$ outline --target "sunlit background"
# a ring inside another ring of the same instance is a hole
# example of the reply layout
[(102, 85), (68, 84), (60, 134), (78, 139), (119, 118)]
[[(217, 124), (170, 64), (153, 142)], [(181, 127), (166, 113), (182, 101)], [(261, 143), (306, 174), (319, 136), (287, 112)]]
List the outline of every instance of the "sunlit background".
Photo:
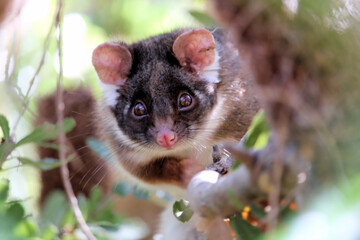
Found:
[[(91, 55), (94, 48), (99, 44), (106, 41), (122, 41), (131, 42), (180, 27), (197, 26), (202, 26), (207, 23), (211, 24), (211, 20), (203, 13), (207, 8), (204, 0), (123, 0), (101, 1), (77, 0), (65, 0), (63, 28), (63, 62), (64, 84), (66, 88), (75, 88), (82, 85), (90, 86), (95, 96), (99, 97), (99, 91), (96, 74), (91, 64)], [(17, 141), (30, 132), (36, 109), (36, 99), (42, 96), (50, 94), (55, 91), (59, 64), (56, 37), (56, 31), (51, 34), (48, 48), (44, 48), (47, 35), (54, 20), (57, 1), (41, 0), (22, 1), (17, 0), (9, 11), (9, 17), (0, 30), (0, 113), (6, 115), (10, 123), (10, 128), (13, 129), (20, 115), (19, 110), (23, 108), (20, 96), (26, 95), (31, 80), (34, 76), (40, 63), (43, 52), (46, 51), (45, 61), (30, 90), (30, 102), (29, 109), (21, 119), (13, 134)], [(10, 195), (12, 199), (25, 199), (24, 204), (34, 209), (39, 192), (39, 174), (37, 170), (31, 167), (17, 167), (20, 163), (15, 159), (5, 163), (1, 178), (10, 178), (11, 190)], [(26, 156), (33, 159), (37, 159), (35, 147), (31, 145), (16, 149), (13, 156)]]

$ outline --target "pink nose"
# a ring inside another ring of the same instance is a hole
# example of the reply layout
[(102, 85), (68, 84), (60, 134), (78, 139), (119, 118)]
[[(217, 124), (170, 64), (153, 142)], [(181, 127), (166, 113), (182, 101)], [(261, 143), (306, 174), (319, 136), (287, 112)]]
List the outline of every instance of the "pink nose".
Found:
[(157, 135), (157, 142), (160, 146), (165, 147), (169, 147), (173, 146), (176, 142), (177, 138), (176, 133), (168, 129), (162, 129)]

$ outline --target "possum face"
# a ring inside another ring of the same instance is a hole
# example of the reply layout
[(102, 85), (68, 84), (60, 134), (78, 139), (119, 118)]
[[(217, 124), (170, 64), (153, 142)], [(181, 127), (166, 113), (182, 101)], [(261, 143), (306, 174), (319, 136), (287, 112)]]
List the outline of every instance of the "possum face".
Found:
[(151, 62), (146, 67), (148, 71), (141, 71), (128, 78), (128, 84), (119, 90), (119, 96), (117, 102), (113, 111), (115, 115), (119, 126), (128, 137), (134, 141), (142, 145), (151, 147), (156, 146), (167, 148), (171, 148), (195, 138), (196, 134), (202, 126), (208, 115), (216, 103), (216, 90), (208, 91), (206, 82), (196, 81), (195, 77), (185, 72), (183, 72), (176, 66), (169, 66), (169, 64), (161, 62)]
[(93, 64), (102, 83), (106, 102), (112, 110), (122, 134), (127, 135), (123, 144), (162, 150), (173, 149), (180, 146), (197, 144), (196, 138), (200, 131), (210, 133), (216, 130), (209, 127), (209, 123), (214, 117), (214, 109), (218, 102), (217, 91), (217, 86), (220, 82), (218, 75), (219, 67), (219, 58), (216, 48), (214, 39), (211, 33), (204, 29), (187, 31), (179, 31), (147, 39), (129, 46), (122, 43), (106, 43), (99, 46), (93, 52)]

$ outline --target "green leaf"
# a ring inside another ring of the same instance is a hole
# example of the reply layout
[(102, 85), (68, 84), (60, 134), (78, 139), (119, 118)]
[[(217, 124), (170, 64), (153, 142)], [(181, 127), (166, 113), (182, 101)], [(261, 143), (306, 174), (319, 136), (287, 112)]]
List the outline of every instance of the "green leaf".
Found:
[(126, 196), (130, 194), (133, 190), (133, 187), (128, 184), (129, 183), (123, 182), (119, 182), (117, 183), (113, 186), (112, 191), (118, 195), (122, 196)]
[(10, 205), (11, 206), (7, 209), (6, 214), (6, 215), (12, 218), (17, 222), (19, 222), (24, 217), (25, 211), (22, 205), (18, 202), (15, 202)]
[(4, 143), (0, 145), (0, 165), (2, 163), (3, 157), (6, 158), (3, 156), (7, 145), (7, 142), (4, 142)]
[(190, 15), (203, 25), (209, 27), (213, 27), (217, 25), (213, 19), (208, 15), (202, 12), (194, 10), (190, 10), (189, 13)]
[(96, 207), (100, 204), (103, 199), (103, 195), (104, 196), (101, 188), (99, 187), (93, 187), (95, 188), (91, 189), (89, 200), (89, 204), (91, 205), (90, 209), (92, 210), (96, 210)]
[(233, 206), (237, 208), (237, 210), (242, 211), (242, 210), (244, 206), (242, 202), (240, 202), (238, 198), (237, 198), (235, 193), (233, 189), (228, 189), (228, 193), (230, 202)]
[(176, 201), (173, 205), (173, 213), (176, 218), (180, 221), (182, 222), (186, 222), (190, 220), (193, 214), (193, 213), (192, 209), (191, 209), (188, 201), (182, 199), (178, 201)]
[(95, 224), (91, 224), (90, 227), (91, 230), (97, 238), (99, 240), (106, 240), (129, 239), (148, 239), (145, 237), (149, 235), (149, 231), (146, 225), (142, 221), (136, 220), (128, 220), (118, 224), (114, 224), (102, 221)]
[(247, 148), (251, 148), (260, 149), (264, 147), (267, 143), (268, 137), (270, 132), (270, 128), (267, 122), (265, 112), (261, 109), (254, 118), (250, 127), (247, 133), (247, 136), (244, 145)]
[(123, 221), (123, 217), (122, 217), (115, 211), (114, 210), (114, 203), (109, 196), (105, 196), (103, 193), (101, 188), (97, 187), (96, 187), (91, 190), (89, 199), (88, 200), (87, 208), (88, 216), (89, 216), (87, 220), (93, 222), (97, 222), (98, 225), (99, 222), (106, 222), (109, 224), (113, 224), (117, 225)]
[(251, 214), (255, 216), (256, 218), (260, 219), (265, 217), (266, 215), (266, 213), (263, 208), (257, 205), (252, 203), (251, 205), (250, 203)]
[[(22, 157), (18, 157), (18, 160), (24, 165), (29, 165), (34, 167), (38, 169), (44, 170), (48, 170), (59, 167), (61, 164), (61, 163), (58, 159), (50, 158), (44, 158), (43, 160), (39, 161), (32, 160), (28, 158)], [(68, 158), (67, 161), (68, 163)]]
[(107, 230), (114, 231), (118, 229), (119, 229), (119, 224), (115, 224), (110, 222), (104, 221), (98, 221), (97, 220), (96, 225)]
[(40, 236), (42, 240), (52, 240), (57, 239), (57, 236), (59, 232), (59, 228), (58, 230), (54, 225), (48, 224)]
[[(21, 238), (16, 236), (15, 237), (13, 231), (17, 224), (17, 222), (12, 218), (2, 212), (0, 212), (0, 239), (9, 240), (22, 240), (25, 238)], [(1, 202), (0, 205), (2, 205)]]
[(239, 215), (235, 216), (236, 217), (231, 218), (230, 223), (231, 226), (235, 232), (239, 240), (250, 240), (257, 239), (260, 235), (261, 234), (260, 229), (259, 229), (255, 227), (245, 220)]
[[(7, 158), (14, 148), (14, 143), (10, 141), (5, 141), (1, 144), (0, 145), (0, 164), (2, 164)], [(0, 140), (1, 142), (1, 138)]]
[(235, 161), (231, 167), (231, 171), (234, 171), (235, 170), (242, 165), (242, 162), (240, 161)]
[(137, 186), (135, 186), (133, 190), (133, 193), (135, 197), (141, 200), (148, 200), (149, 198), (149, 192), (146, 190)]
[(120, 224), (124, 221), (124, 217), (123, 217), (115, 212), (117, 211), (114, 211), (114, 204), (112, 203), (110, 203), (102, 209), (101, 210), (99, 213), (98, 211), (95, 217), (94, 215), (94, 218), (88, 220), (99, 222), (106, 222), (110, 224), (114, 224), (116, 225)]
[(70, 206), (64, 193), (60, 191), (56, 191), (47, 197), (47, 198), (43, 206), (40, 217), (39, 218), (39, 224), (40, 232), (43, 233), (48, 228), (49, 224), (53, 224), (55, 226), (59, 229), (61, 228), (66, 214), (70, 209)]
[[(40, 126), (35, 129), (28, 135), (22, 139), (17, 143), (16, 143), (15, 147), (26, 144), (31, 143), (37, 143), (46, 141), (51, 140), (57, 138), (59, 132), (59, 128), (57, 124), (53, 124), (45, 123), (44, 124)], [(75, 121), (71, 118), (68, 118), (64, 119), (64, 133), (66, 133), (72, 130), (75, 126)]]
[(37, 233), (37, 226), (35, 222), (33, 221), (27, 220), (20, 221), (14, 230), (14, 235), (28, 239), (31, 237), (36, 237)]
[(115, 161), (112, 156), (112, 154), (109, 148), (102, 142), (94, 138), (90, 137), (91, 138), (87, 138), (86, 141), (87, 145), (100, 157), (105, 160), (110, 161), (108, 162), (112, 163)]
[[(78, 197), (78, 201), (79, 207), (86, 222), (87, 220), (88, 222), (88, 218), (90, 213), (90, 202), (88, 198), (82, 193), (79, 193), (77, 199)], [(100, 198), (100, 199), (96, 199), (94, 200), (98, 202), (98, 208), (101, 204), (100, 200), (102, 198), (101, 194), (100, 196), (95, 196)], [(76, 219), (74, 219), (74, 223), (72, 224), (76, 224)], [(71, 210), (71, 214), (73, 217), (73, 214)], [(98, 189), (100, 190), (99, 187)]]
[(55, 143), (45, 142), (40, 142), (36, 144), (41, 147), (55, 149), (55, 150), (59, 150), (59, 145)]
[(4, 180), (6, 181), (0, 181), (0, 205), (3, 201), (4, 203), (7, 199), (9, 194), (9, 180)]
[(281, 209), (280, 210), (279, 217), (280, 219), (284, 219), (285, 220), (290, 219), (296, 215), (297, 213), (297, 211), (291, 210), (289, 206), (287, 206)]
[(4, 138), (6, 141), (9, 140), (10, 136), (10, 131), (9, 124), (7, 118), (3, 115), (0, 114), (0, 126), (2, 130)]
[[(74, 226), (76, 225), (76, 221), (77, 221), (71, 209), (69, 208), (67, 208), (63, 218), (59, 226), (57, 227), (62, 228), (64, 226)], [(80, 209), (82, 213), (85, 220), (86, 222), (86, 216), (84, 216), (84, 214), (82, 210), (83, 209)]]

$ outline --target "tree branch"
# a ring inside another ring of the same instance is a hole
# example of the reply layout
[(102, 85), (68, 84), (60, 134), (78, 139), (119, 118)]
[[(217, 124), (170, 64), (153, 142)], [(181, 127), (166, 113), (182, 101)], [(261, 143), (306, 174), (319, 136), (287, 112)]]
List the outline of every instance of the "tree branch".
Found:
[[(255, 152), (249, 152), (240, 147), (232, 146), (228, 148), (233, 155), (240, 157), (246, 163), (235, 171), (221, 178), (214, 173), (206, 172), (199, 173), (191, 180), (188, 191), (188, 198), (192, 207), (201, 215), (211, 217), (217, 214), (225, 216), (239, 210), (234, 206), (226, 206), (232, 205), (227, 191), (233, 190), (236, 198), (246, 203), (253, 200), (255, 196), (267, 196), (271, 207), (266, 220), (274, 227), (273, 221), (277, 219), (281, 200), (284, 196), (287, 201), (297, 193), (295, 197), (307, 198), (318, 187), (357, 173), (358, 140), (353, 134), (359, 131), (358, 121), (360, 112), (353, 102), (359, 102), (358, 85), (359, 68), (354, 66), (360, 58), (359, 51), (353, 50), (359, 48), (358, 20), (348, 16), (348, 26), (339, 29), (335, 25), (344, 20), (331, 15), (332, 11), (342, 7), (343, 1), (330, 1), (321, 5), (321, 11), (313, 5), (300, 4), (295, 16), (287, 11), (283, 1), (249, 0), (213, 0), (216, 17), (232, 34), (244, 60), (249, 62), (253, 72), (259, 97), (271, 125), (272, 135), (265, 149)], [(335, 26), (323, 23), (332, 21)], [(324, 38), (329, 40), (320, 45)], [(296, 183), (299, 175), (299, 184)], [(300, 195), (298, 190), (303, 191)]]
[(57, 43), (58, 41), (59, 63), (59, 75), (57, 85), (57, 120), (59, 127), (59, 134), (58, 138), (59, 146), (59, 158), (61, 162), (60, 170), (63, 184), (65, 189), (66, 194), (69, 200), (74, 214), (76, 218), (83, 233), (84, 233), (88, 240), (97, 240), (91, 232), (83, 217), (80, 209), (78, 203), (78, 201), (73, 191), (69, 177), (69, 170), (67, 166), (66, 157), (66, 138), (63, 127), (64, 113), (64, 106), (62, 86), (63, 73), (62, 48), (62, 17), (63, 1), (59, 0), (58, 5), (58, 9), (56, 17), (56, 24), (58, 28), (58, 36)]
[[(194, 176), (190, 182), (187, 189), (187, 196), (193, 210), (200, 215), (207, 218), (212, 218), (219, 215), (224, 217), (228, 217), (235, 213), (240, 211), (236, 203), (239, 201), (244, 204), (250, 203), (260, 199), (264, 199), (273, 191), (274, 187), (272, 175), (277, 164), (274, 160), (275, 154), (273, 142), (273, 136), (266, 147), (259, 151), (249, 151), (244, 149), (242, 145), (226, 145), (227, 150), (231, 151), (233, 159), (245, 159), (245, 163), (229, 174), (222, 177), (217, 172), (208, 170), (203, 171)], [(297, 175), (305, 168), (300, 164), (294, 166), (292, 160), (294, 156), (285, 154), (277, 159), (282, 162), (283, 172), (279, 177), (278, 183), (281, 187), (277, 195), (282, 197), (292, 193), (297, 183)], [(287, 158), (287, 162), (282, 160)]]

